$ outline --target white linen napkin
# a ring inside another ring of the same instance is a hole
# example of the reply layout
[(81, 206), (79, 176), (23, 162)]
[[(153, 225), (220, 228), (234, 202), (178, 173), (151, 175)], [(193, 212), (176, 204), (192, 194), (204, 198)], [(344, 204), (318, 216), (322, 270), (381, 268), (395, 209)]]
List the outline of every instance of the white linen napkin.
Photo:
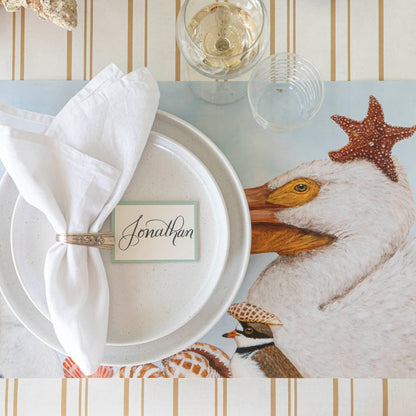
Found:
[[(143, 68), (124, 76), (116, 66), (111, 65), (100, 73), (82, 90), (67, 103), (42, 135), (0, 125), (0, 158), (24, 199), (44, 213), (58, 234), (71, 233), (99, 232), (105, 220), (117, 204), (130, 182), (143, 151), (155, 117), (159, 99), (159, 91), (156, 83), (148, 70)], [(48, 252), (44, 272), (48, 308), (56, 334), (65, 352), (71, 356), (85, 374), (93, 374), (100, 364), (106, 341), (108, 324), (109, 294), (105, 271), (99, 249), (55, 243)]]

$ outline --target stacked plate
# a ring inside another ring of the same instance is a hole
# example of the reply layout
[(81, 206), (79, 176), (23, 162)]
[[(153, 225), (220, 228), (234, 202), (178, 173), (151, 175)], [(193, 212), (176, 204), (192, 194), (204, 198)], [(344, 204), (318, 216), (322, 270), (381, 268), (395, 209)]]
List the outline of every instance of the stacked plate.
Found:
[[(210, 140), (194, 127), (167, 113), (158, 112), (149, 141), (135, 175), (123, 198), (127, 201), (199, 201), (199, 259), (195, 262), (136, 264), (112, 264), (110, 252), (102, 251), (110, 289), (110, 316), (108, 337), (103, 364), (118, 365), (155, 361), (185, 348), (203, 336), (223, 315), (236, 294), (245, 274), (250, 251), (250, 220), (244, 192), (236, 175), (226, 158)], [(11, 179), (6, 174), (0, 185), (0, 214), (4, 220), (0, 223), (0, 238), (3, 243), (0, 247), (0, 288), (7, 302), (24, 325), (45, 343), (61, 351), (48, 315), (43, 284), (43, 266), (47, 250), (55, 242), (55, 233), (42, 213), (29, 205), (19, 196)], [(104, 226), (104, 231), (110, 230), (110, 219)]]

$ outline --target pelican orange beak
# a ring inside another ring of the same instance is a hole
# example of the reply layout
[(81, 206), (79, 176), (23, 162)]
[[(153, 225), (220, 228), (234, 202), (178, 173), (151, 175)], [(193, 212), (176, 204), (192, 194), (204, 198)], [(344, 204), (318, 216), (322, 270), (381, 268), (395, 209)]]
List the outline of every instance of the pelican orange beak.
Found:
[(222, 336), (226, 338), (234, 338), (238, 336), (239, 336), (239, 335), (236, 330), (233, 330), (233, 331), (226, 333), (225, 332)]
[[(280, 255), (293, 255), (308, 251), (328, 245), (336, 241), (336, 237), (286, 224), (279, 220), (278, 215), (283, 209), (291, 208), (308, 203), (319, 193), (320, 185), (311, 180), (306, 178), (299, 178), (277, 189), (273, 190), (269, 188), (267, 183), (261, 186), (244, 190), (245, 192), (250, 212), (252, 227), (252, 240), (251, 253), (253, 254), (274, 252)], [(307, 192), (297, 192), (292, 189), (300, 184), (306, 188)]]
[(280, 223), (275, 214), (281, 209), (286, 207), (279, 204), (275, 204), (268, 202), (268, 198), (273, 191), (269, 189), (268, 185), (267, 183), (261, 186), (253, 188), (245, 189), (245, 192), (249, 207), (251, 219), (252, 224), (257, 223), (270, 223), (275, 224)]

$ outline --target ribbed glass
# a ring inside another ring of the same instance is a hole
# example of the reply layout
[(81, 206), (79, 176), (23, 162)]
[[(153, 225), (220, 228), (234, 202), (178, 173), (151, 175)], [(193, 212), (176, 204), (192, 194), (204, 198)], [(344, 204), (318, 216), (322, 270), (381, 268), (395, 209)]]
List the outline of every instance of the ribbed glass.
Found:
[(324, 95), (324, 87), (318, 71), (308, 60), (297, 54), (283, 52), (269, 57), (260, 62), (251, 75), (248, 87), (248, 96), (253, 115), (256, 120), (262, 127), (282, 131), (293, 129), (302, 125), (311, 119), (320, 109)]

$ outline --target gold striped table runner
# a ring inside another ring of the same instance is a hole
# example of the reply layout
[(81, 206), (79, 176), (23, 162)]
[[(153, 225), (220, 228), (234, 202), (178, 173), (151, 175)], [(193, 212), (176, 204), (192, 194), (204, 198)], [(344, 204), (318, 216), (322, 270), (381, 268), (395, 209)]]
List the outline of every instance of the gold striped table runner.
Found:
[(0, 411), (6, 416), (31, 416), (35, 415), (50, 416), (104, 416), (108, 415), (139, 416), (271, 416), (412, 416), (416, 415), (416, 380), (383, 379), (248, 379), (64, 379), (10, 379), (0, 381)]
[[(181, 5), (181, 0), (127, 0), (116, 2), (112, 0), (78, 0), (79, 26), (73, 33), (69, 33), (47, 22), (42, 22), (29, 9), (10, 14), (0, 9), (0, 79), (58, 79), (89, 79), (107, 64), (113, 62), (125, 71), (144, 65), (149, 67), (158, 80), (184, 80), (184, 63), (175, 44), (175, 20)], [(413, 46), (416, 2), (411, 0), (264, 0), (269, 13), (270, 23), (270, 52), (289, 51), (298, 52), (311, 60), (317, 66), (325, 80), (374, 80), (395, 79), (406, 80), (415, 79), (416, 50)]]

